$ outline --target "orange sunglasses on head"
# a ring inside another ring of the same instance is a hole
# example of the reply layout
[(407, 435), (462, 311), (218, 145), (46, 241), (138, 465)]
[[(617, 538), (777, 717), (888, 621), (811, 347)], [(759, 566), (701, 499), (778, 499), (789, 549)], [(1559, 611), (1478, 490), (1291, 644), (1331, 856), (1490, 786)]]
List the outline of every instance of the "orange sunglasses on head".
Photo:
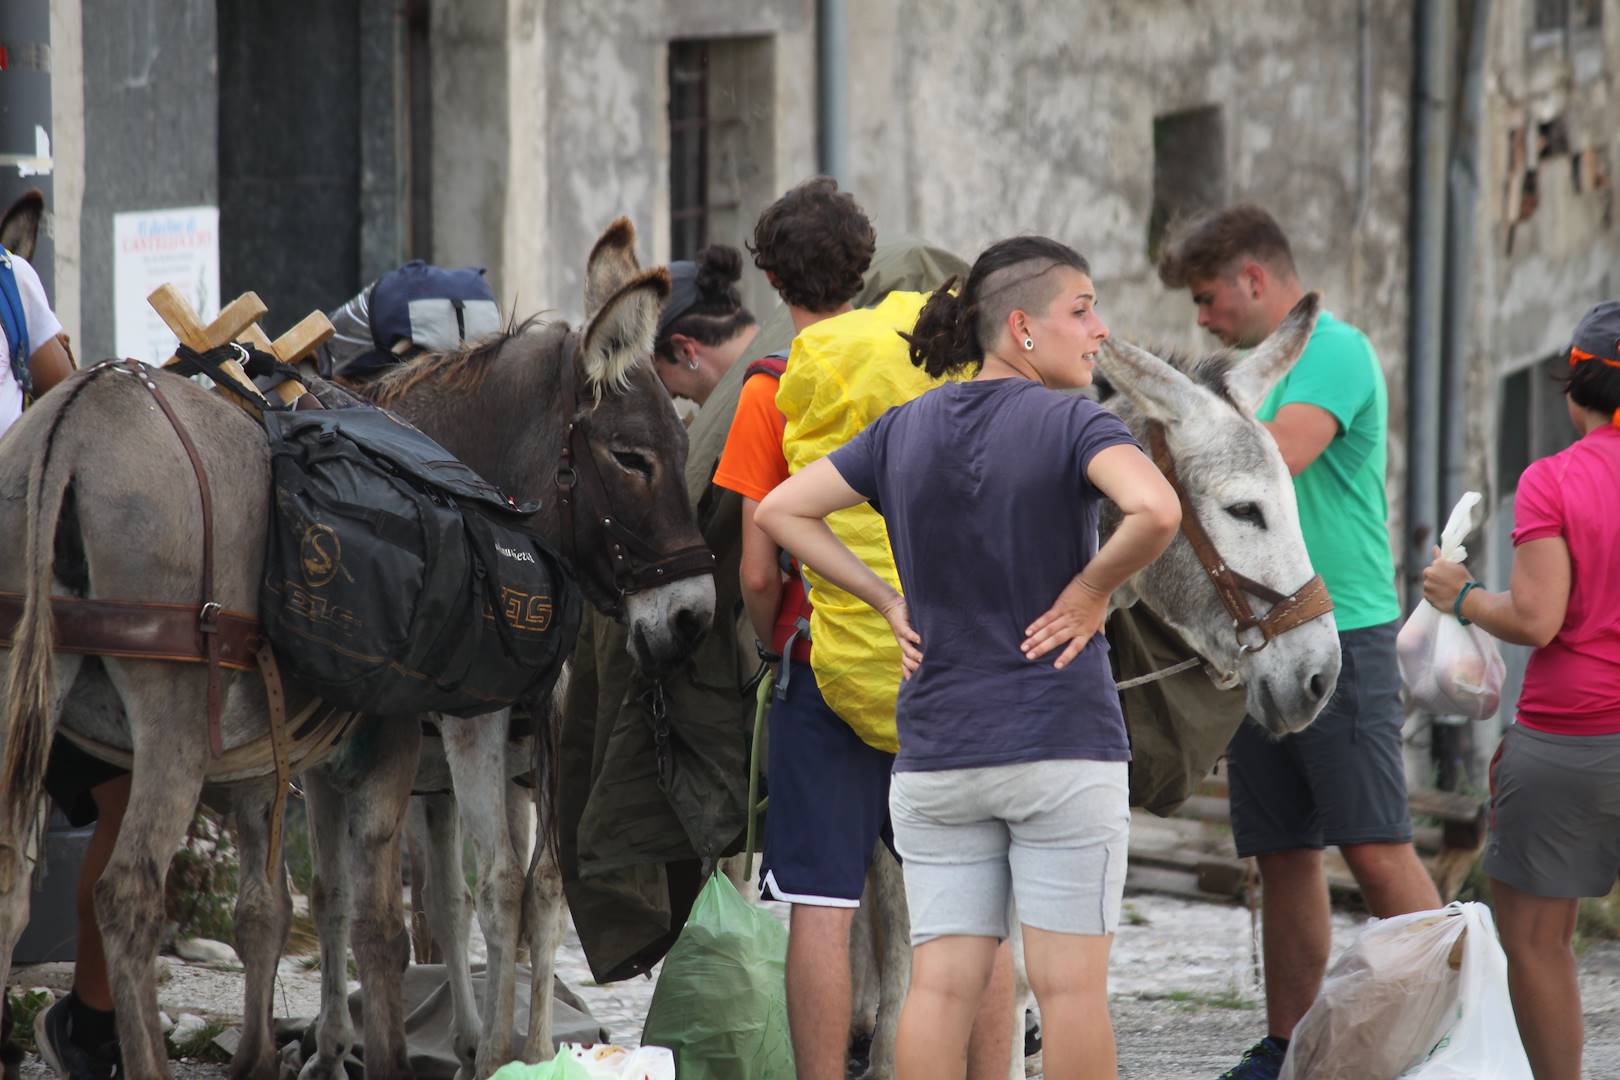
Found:
[[(1598, 360), (1608, 366), (1620, 368), (1620, 360), (1611, 359), (1586, 352), (1572, 345), (1570, 352), (1570, 365), (1574, 366), (1581, 362), (1589, 360)], [(1616, 351), (1620, 353), (1620, 340), (1616, 341)]]

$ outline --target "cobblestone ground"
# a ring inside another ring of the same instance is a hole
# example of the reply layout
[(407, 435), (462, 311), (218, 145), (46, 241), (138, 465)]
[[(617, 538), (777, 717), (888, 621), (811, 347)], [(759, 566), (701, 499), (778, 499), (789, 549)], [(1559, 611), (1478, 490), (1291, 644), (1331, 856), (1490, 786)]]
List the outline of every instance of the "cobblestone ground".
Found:
[[(1129, 896), (1112, 963), (1112, 1009), (1120, 1054), (1121, 1076), (1127, 1080), (1209, 1080), (1231, 1065), (1245, 1047), (1263, 1034), (1264, 1020), (1255, 978), (1249, 913), (1241, 908), (1183, 901), (1145, 894)], [(1581, 980), (1587, 1029), (1586, 1078), (1620, 1080), (1620, 945), (1608, 944), (1590, 948), (1581, 959)], [(636, 979), (601, 987), (592, 982), (576, 937), (570, 931), (557, 968), (619, 1043), (636, 1044), (654, 986), (653, 979)], [(234, 972), (205, 969), (169, 960), (169, 973), (160, 986), (160, 1002), (173, 1015), (186, 1010), (210, 1017), (234, 1017), (240, 1008), (240, 984)], [(283, 963), (277, 1014), (312, 1015), (318, 989), (314, 975), (295, 959)], [(50, 966), (19, 971), (15, 981), (22, 985), (66, 985), (67, 970)], [(228, 1075), (224, 1067), (175, 1063), (179, 1080), (212, 1080)], [(1342, 950), (1352, 938), (1360, 921), (1341, 913), (1334, 920), (1334, 947)], [(32, 1060), (22, 1070), (28, 1080), (50, 1075)], [(784, 920), (785, 909), (770, 905)]]

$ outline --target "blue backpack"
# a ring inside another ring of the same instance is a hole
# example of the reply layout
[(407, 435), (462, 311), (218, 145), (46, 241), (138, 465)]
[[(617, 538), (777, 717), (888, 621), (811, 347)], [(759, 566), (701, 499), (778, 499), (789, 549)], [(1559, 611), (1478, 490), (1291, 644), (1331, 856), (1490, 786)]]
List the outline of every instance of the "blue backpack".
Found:
[(32, 401), (31, 378), (28, 365), (31, 352), (26, 320), (10, 253), (0, 245), (0, 319), (10, 351), (9, 362), (12, 373), (22, 391), (25, 406)]

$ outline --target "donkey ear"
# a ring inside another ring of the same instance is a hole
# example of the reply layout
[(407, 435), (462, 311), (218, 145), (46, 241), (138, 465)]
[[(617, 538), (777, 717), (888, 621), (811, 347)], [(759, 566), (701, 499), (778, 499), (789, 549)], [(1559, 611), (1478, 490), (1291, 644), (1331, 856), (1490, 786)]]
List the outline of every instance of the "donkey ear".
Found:
[(1320, 293), (1312, 291), (1299, 300), (1272, 334), (1234, 364), (1227, 376), (1227, 388), (1233, 399), (1252, 412), (1260, 406), (1269, 392), (1291, 368), (1303, 351), (1315, 326), (1321, 303)]
[(587, 317), (593, 317), (620, 288), (641, 269), (635, 254), (635, 229), (628, 217), (620, 217), (613, 222), (596, 242), (587, 261), (585, 284), (585, 308)]
[(1202, 391), (1183, 373), (1159, 357), (1137, 346), (1109, 337), (1102, 342), (1098, 363), (1109, 383), (1132, 402), (1145, 417), (1169, 424), (1202, 406)]
[(0, 243), (9, 251), (27, 260), (33, 257), (38, 231), (44, 212), (44, 198), (40, 189), (31, 189), (17, 199), (0, 219)]
[(592, 319), (585, 333), (580, 358), (586, 379), (599, 396), (604, 390), (622, 390), (628, 385), (630, 373), (651, 355), (659, 315), (670, 288), (669, 272), (661, 266), (635, 274), (606, 300)]

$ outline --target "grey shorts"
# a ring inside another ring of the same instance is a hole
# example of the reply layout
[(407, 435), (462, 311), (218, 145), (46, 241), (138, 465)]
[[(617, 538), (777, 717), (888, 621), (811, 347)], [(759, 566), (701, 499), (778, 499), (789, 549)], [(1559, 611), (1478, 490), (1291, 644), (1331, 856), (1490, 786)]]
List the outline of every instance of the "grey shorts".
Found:
[(1492, 799), (1484, 868), (1489, 876), (1535, 896), (1562, 898), (1607, 896), (1620, 877), (1620, 734), (1583, 736), (1550, 734), (1514, 724), (1508, 728), (1491, 764)]
[(1057, 760), (955, 770), (895, 772), (891, 783), (890, 806), (897, 852), (901, 855), (914, 947), (943, 936), (966, 935), (1005, 939), (1010, 931), (1009, 904), (1015, 898), (1020, 923), (1053, 932), (1095, 935), (1115, 932), (1125, 883), (1129, 821), (1127, 763)]
[(1400, 699), (1400, 679), (1394, 645), (1398, 622), (1340, 633), (1342, 666), (1335, 692), (1314, 722), (1304, 730), (1277, 739), (1246, 718), (1228, 747), (1231, 820), (1238, 854), (1245, 857), (1279, 851), (1365, 843), (1400, 843), (1412, 840), (1402, 748), (1403, 711)]

